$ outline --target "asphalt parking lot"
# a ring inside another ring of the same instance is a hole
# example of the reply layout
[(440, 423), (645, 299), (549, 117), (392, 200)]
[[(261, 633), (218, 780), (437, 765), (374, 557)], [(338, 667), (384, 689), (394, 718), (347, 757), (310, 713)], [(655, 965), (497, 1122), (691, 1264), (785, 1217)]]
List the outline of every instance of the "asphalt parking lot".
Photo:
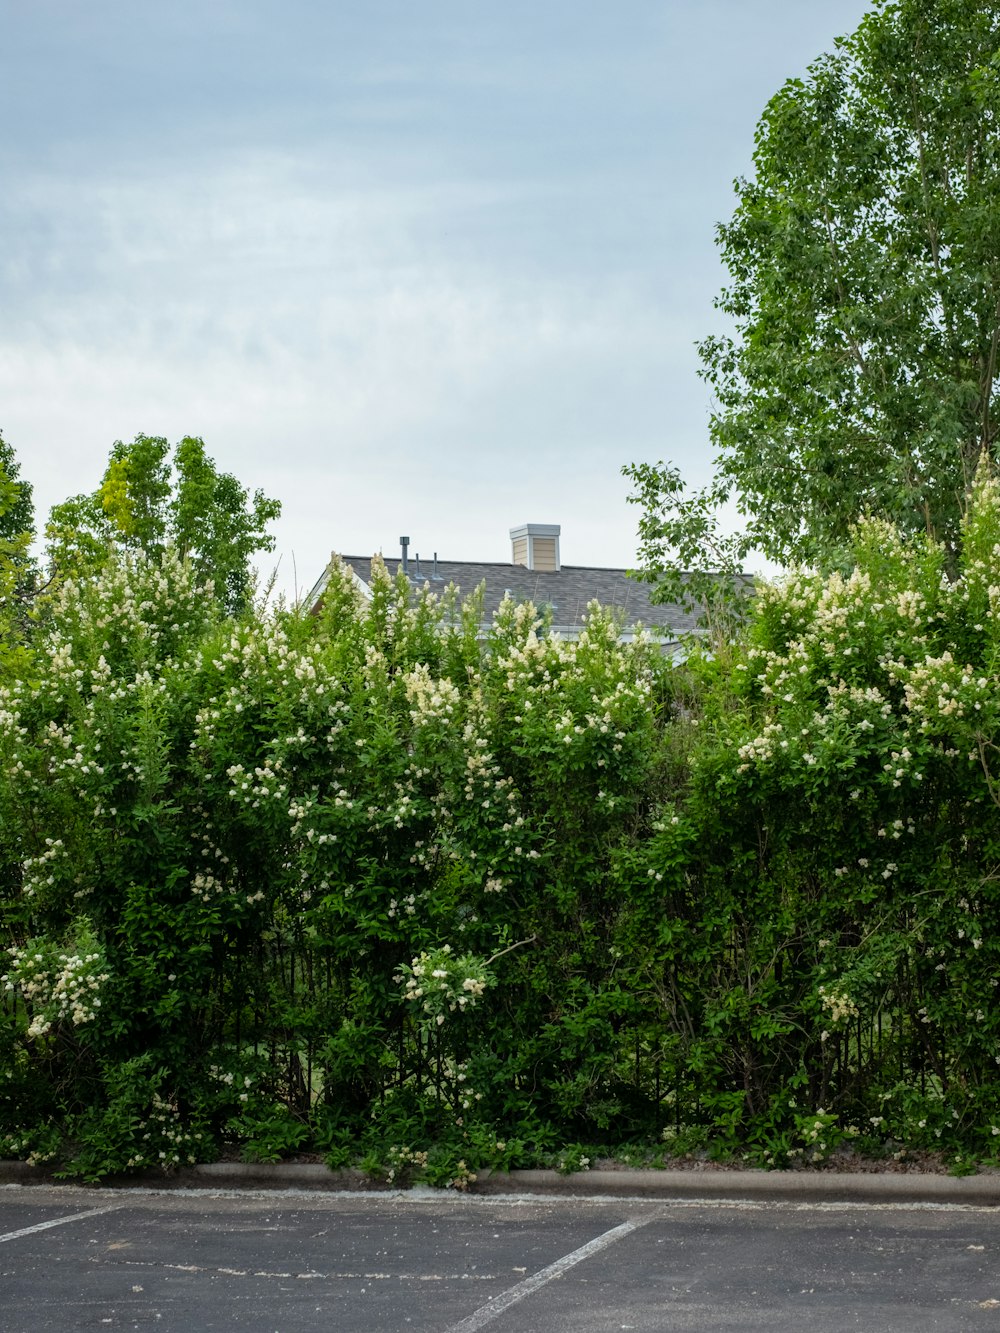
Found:
[(404, 1195), (111, 1190), (0, 1186), (0, 1330), (4, 1333), (66, 1333), (70, 1330), (153, 1329), (160, 1333), (245, 1329), (254, 1333), (477, 1333), (616, 1333), (622, 1331), (786, 1330), (801, 1333), (996, 1330), (1000, 1327), (1000, 1210), (981, 1207), (708, 1202), (613, 1199), (466, 1198), (427, 1192)]

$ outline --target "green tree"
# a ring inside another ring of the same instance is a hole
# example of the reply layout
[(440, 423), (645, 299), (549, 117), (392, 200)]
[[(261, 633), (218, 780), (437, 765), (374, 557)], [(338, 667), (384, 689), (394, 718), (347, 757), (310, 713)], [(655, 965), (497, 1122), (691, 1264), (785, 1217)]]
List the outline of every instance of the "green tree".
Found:
[(148, 555), (161, 555), (168, 530), (168, 509), (171, 493), (169, 446), (165, 438), (140, 435), (130, 445), (118, 441), (113, 446), (104, 478), (95, 498), (116, 540), (127, 548), (142, 551)]
[(0, 435), (0, 540), (10, 541), (19, 539), (26, 534), (30, 539), (34, 530), (34, 516), (31, 484), (20, 478), (20, 468), (11, 445)]
[(792, 79), (771, 99), (757, 128), (753, 177), (736, 181), (738, 208), (717, 235), (731, 281), (716, 303), (736, 327), (701, 343), (702, 372), (718, 398), (711, 424), (722, 490), (735, 491), (748, 520), (747, 543), (776, 560), (835, 564), (848, 543), (851, 524), (863, 513), (887, 517), (905, 534), (925, 531), (956, 551), (961, 521), (981, 453), (996, 457), (998, 444), (997, 373), (1000, 327), (1000, 7), (996, 0), (878, 0), (857, 30), (811, 66), (806, 79)]
[(201, 439), (187, 436), (178, 443), (174, 452), (175, 486), (169, 509), (169, 530), (182, 555), (191, 558), (198, 572), (213, 579), (219, 596), (229, 609), (236, 610), (245, 606), (252, 588), (250, 561), (255, 552), (274, 550), (274, 538), (266, 532), (268, 524), (280, 516), (281, 502), (269, 498), (258, 488), (251, 497), (232, 474), (218, 472)]
[(171, 450), (167, 439), (139, 434), (132, 443), (115, 442), (100, 486), (94, 493), (75, 496), (52, 508), (47, 529), (50, 561), (65, 576), (78, 576), (102, 567), (112, 547), (119, 547), (159, 559), (169, 543), (191, 562), (199, 576), (212, 579), (221, 602), (231, 612), (245, 608), (254, 582), (250, 562), (256, 552), (274, 550), (274, 539), (266, 529), (280, 514), (280, 503), (258, 490), (251, 495), (232, 474), (219, 472), (200, 438), (185, 437)]
[(26, 644), (28, 613), (34, 590), (34, 572), (30, 552), (34, 526), (32, 489), (29, 483), (20, 478), (20, 468), (12, 448), (0, 434), (0, 683), (23, 676), (29, 659)]
[(745, 599), (753, 583), (742, 571), (742, 538), (720, 531), (717, 507), (725, 496), (714, 486), (690, 492), (678, 468), (662, 462), (656, 464), (644, 463), (629, 465), (621, 470), (635, 485), (628, 502), (640, 506), (638, 568), (632, 575), (653, 585), (649, 596), (653, 602), (672, 603), (700, 612), (700, 624), (708, 631), (718, 650), (731, 638), (745, 611)]

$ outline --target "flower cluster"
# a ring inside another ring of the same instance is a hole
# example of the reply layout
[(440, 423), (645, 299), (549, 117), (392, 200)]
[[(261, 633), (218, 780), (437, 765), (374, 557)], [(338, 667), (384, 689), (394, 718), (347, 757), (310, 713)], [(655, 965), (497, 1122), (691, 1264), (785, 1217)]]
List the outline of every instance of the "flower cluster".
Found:
[(231, 1090), (237, 1101), (241, 1103), (247, 1103), (254, 1080), (250, 1075), (223, 1068), (215, 1064), (211, 1064), (208, 1069), (208, 1075), (211, 1080), (225, 1090)]
[(56, 1024), (67, 1020), (75, 1027), (94, 1022), (101, 1006), (101, 990), (109, 978), (103, 953), (88, 928), (80, 933), (77, 950), (65, 951), (40, 940), (21, 948), (9, 948), (12, 964), (0, 980), (6, 991), (19, 993), (31, 1015), (27, 1034), (31, 1037), (45, 1036)]
[(385, 1183), (392, 1184), (399, 1178), (405, 1178), (415, 1171), (419, 1172), (426, 1168), (428, 1161), (428, 1152), (413, 1149), (405, 1145), (390, 1145), (383, 1166), (383, 1176)]
[(857, 1017), (859, 1013), (859, 1008), (852, 998), (845, 992), (834, 987), (820, 984), (818, 988), (818, 993), (822, 1007), (826, 1010), (832, 1023), (836, 1024), (853, 1017)]
[(150, 1110), (135, 1126), (133, 1140), (137, 1145), (125, 1164), (127, 1168), (155, 1167), (167, 1170), (182, 1164), (194, 1164), (199, 1145), (203, 1139), (203, 1133), (185, 1128), (178, 1104), (153, 1093)]
[(433, 679), (427, 664), (418, 664), (405, 676), (403, 681), (406, 697), (410, 707), (410, 717), (415, 726), (421, 726), (435, 721), (448, 720), (457, 716), (461, 695), (449, 679)]
[(433, 950), (421, 952), (408, 966), (403, 965), (395, 979), (397, 984), (403, 986), (402, 998), (420, 1010), (424, 1021), (431, 1020), (439, 1025), (444, 1024), (446, 1013), (460, 1011), (474, 1007), (492, 981), (484, 960), (471, 954), (456, 956), (448, 944)]

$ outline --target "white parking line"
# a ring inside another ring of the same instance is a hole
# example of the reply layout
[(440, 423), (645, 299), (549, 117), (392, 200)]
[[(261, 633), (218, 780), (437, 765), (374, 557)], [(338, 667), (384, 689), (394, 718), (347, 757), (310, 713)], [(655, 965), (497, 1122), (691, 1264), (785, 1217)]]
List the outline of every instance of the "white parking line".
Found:
[(24, 1228), (0, 1235), (0, 1243), (6, 1242), (51, 1228), (69, 1223), (112, 1212), (117, 1210), (118, 1204), (107, 1207), (94, 1209), (46, 1221)]
[(508, 1309), (572, 1267), (632, 1232), (648, 1224), (659, 1213), (651, 1212), (648, 1216), (630, 1220), (609, 1230), (552, 1263), (473, 1312), (470, 1316), (449, 1327), (445, 1333), (475, 1333)]

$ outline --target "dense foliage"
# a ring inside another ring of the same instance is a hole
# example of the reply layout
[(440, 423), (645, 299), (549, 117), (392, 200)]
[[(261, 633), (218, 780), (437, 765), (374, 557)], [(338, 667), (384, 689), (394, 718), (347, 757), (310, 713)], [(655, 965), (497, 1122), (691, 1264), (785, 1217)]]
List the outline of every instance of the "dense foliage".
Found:
[(136, 551), (158, 560), (169, 545), (190, 562), (198, 575), (213, 582), (218, 596), (227, 610), (237, 613), (248, 608), (254, 583), (252, 556), (274, 550), (274, 539), (266, 527), (280, 515), (281, 505), (258, 489), (252, 497), (233, 474), (219, 472), (200, 437), (183, 437), (172, 450), (166, 438), (140, 434), (131, 443), (115, 442), (101, 484), (93, 493), (77, 495), (53, 507), (46, 528), (48, 560), (58, 575), (80, 577), (97, 572), (115, 550)]
[(28, 619), (28, 608), (37, 583), (29, 548), (34, 528), (32, 488), (20, 475), (20, 467), (12, 448), (0, 434), (0, 681), (15, 678), (28, 668), (28, 658), (23, 645)]
[[(751, 175), (736, 182), (737, 207), (717, 235), (729, 282), (715, 303), (725, 318), (718, 334), (701, 342), (702, 373), (712, 390), (716, 478), (705, 490), (689, 494), (670, 465), (629, 468), (643, 513), (641, 567), (652, 580), (675, 578), (673, 567), (724, 569), (751, 548), (783, 566), (795, 560), (831, 570), (849, 559), (850, 528), (863, 513), (887, 519), (905, 535), (928, 534), (945, 544), (953, 573), (961, 520), (981, 452), (997, 459), (1000, 388), (1000, 4), (995, 0), (877, 0), (857, 30), (774, 94), (757, 126)], [(747, 521), (738, 543), (714, 538), (715, 515), (724, 501), (733, 500)]]
[(34, 528), (34, 517), (32, 501), (32, 486), (20, 476), (20, 467), (12, 447), (0, 433), (0, 543), (18, 542), (25, 534), (31, 535)]
[(1000, 321), (1000, 66), (1000, 6), (992, 0), (879, 0), (856, 31), (773, 97), (757, 128), (753, 177), (737, 183), (739, 203), (731, 221), (719, 228), (720, 248), (732, 281), (717, 304), (735, 322), (736, 336), (707, 339), (700, 351), (719, 406), (711, 425), (721, 467), (750, 517), (752, 543), (775, 560), (828, 561), (846, 548), (851, 524), (864, 511), (890, 519), (906, 533), (929, 532), (947, 544), (957, 541), (960, 519), (980, 453), (996, 451)]
[(483, 643), (478, 603), (419, 593), (377, 568), (370, 601), (336, 568), (318, 616), (281, 609), (231, 618), (170, 547), (157, 560), (131, 553), (50, 595), (31, 673), (0, 691), (0, 924), (6, 937), (0, 1042), (0, 1149), (88, 1176), (212, 1157), (228, 1145), (265, 1160), (310, 1147), (338, 1164), (359, 1156), (388, 1179), (413, 1171), (462, 1187), (479, 1167), (553, 1160), (580, 1166), (600, 1144), (741, 1151), (762, 1163), (825, 1159), (845, 1141), (879, 1153), (941, 1148), (962, 1164), (994, 1155), (1000, 1132), (1000, 1010), (997, 1005), (1000, 760), (1000, 492), (984, 469), (965, 530), (960, 579), (942, 578), (947, 552), (874, 523), (859, 528), (850, 576), (796, 575), (757, 596), (746, 636), (726, 653), (665, 662), (648, 643), (619, 644), (616, 626), (596, 608), (577, 643), (552, 638), (531, 607), (506, 603)]

